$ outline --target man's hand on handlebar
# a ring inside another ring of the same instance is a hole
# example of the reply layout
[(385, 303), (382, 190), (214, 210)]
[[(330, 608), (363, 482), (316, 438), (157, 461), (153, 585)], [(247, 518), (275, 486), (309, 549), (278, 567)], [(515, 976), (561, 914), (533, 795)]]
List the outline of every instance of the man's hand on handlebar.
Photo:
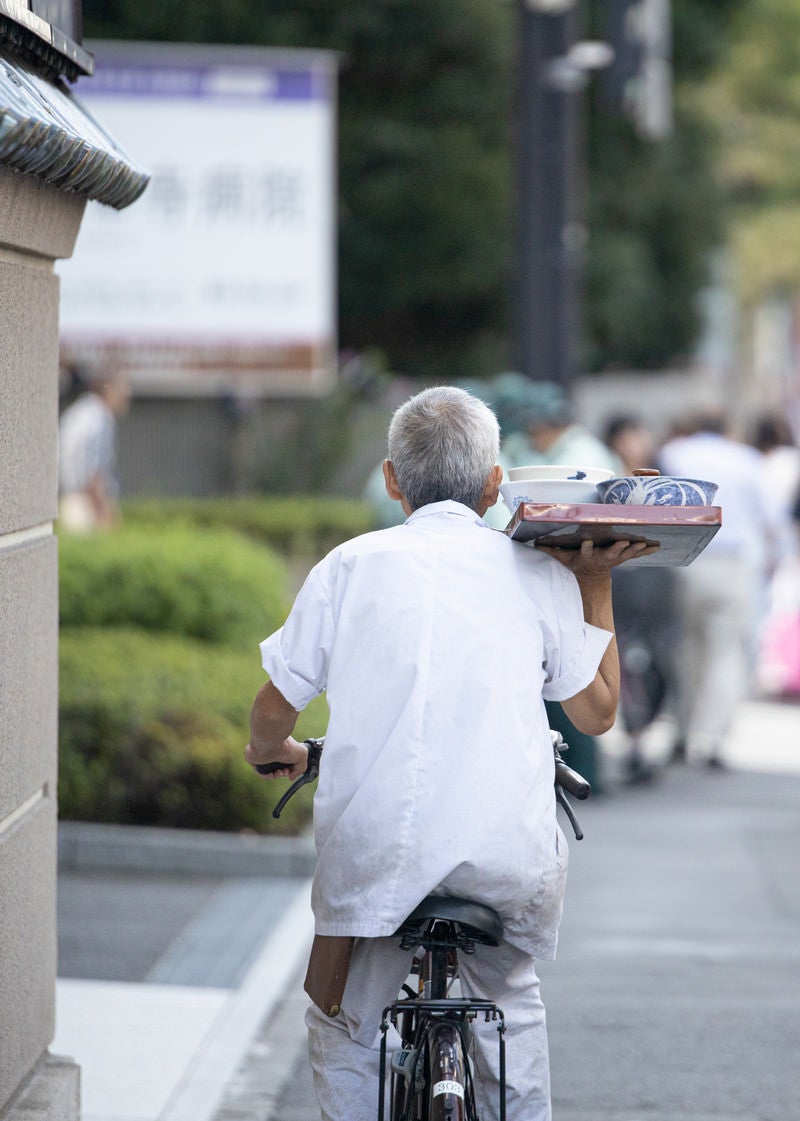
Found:
[[(290, 736), (283, 741), (278, 750), (272, 749), (267, 754), (251, 741), (244, 750), (245, 759), (261, 777), (268, 779), (280, 778), (293, 780), (301, 776), (306, 771), (308, 756), (308, 747)], [(257, 768), (271, 763), (275, 767), (269, 773), (259, 772)]]

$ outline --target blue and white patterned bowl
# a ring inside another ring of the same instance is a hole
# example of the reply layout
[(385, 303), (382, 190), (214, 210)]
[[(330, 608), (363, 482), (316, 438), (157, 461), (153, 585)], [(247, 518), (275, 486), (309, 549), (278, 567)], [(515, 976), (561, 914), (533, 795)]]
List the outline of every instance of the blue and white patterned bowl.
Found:
[(670, 476), (634, 476), (630, 477), (616, 477), (596, 484), (600, 502), (610, 504), (657, 506), (703, 506), (710, 505), (718, 489), (718, 485), (710, 481)]

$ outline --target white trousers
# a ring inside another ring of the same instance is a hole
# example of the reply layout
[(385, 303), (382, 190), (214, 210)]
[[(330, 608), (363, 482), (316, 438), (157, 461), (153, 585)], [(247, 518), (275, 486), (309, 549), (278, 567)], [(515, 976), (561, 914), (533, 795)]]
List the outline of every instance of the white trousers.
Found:
[[(306, 1014), (310, 1058), (322, 1121), (377, 1121), (380, 1021), (383, 1009), (396, 999), (409, 971), (410, 955), (401, 951), (397, 937), (356, 940), (340, 1015), (331, 1019), (312, 1004)], [(473, 955), (458, 954), (462, 995), (495, 1002), (504, 1013), (506, 1024), (507, 1121), (551, 1121), (549, 1058), (544, 1008), (533, 958), (505, 942), (495, 948), (478, 945)], [(497, 1024), (476, 1019), (473, 1025), (475, 1092), (481, 1121), (499, 1121), (499, 1057)]]
[(749, 672), (754, 641), (756, 612), (759, 590), (758, 578), (751, 566), (735, 557), (700, 556), (691, 566), (678, 569), (683, 628), (683, 639), (680, 661), (680, 731), (687, 744), (689, 758), (701, 760), (719, 752), (732, 725), (739, 703), (750, 694)]

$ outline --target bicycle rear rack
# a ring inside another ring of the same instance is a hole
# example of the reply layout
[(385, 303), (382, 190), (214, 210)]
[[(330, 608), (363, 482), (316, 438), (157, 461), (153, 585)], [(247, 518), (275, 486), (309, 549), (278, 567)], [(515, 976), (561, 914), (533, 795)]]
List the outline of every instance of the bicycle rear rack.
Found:
[[(417, 1017), (423, 1015), (430, 1017), (431, 1021), (452, 1021), (462, 1026), (482, 1015), (487, 1023), (497, 1021), (499, 1057), (499, 1121), (505, 1121), (506, 1107), (506, 1088), (505, 1019), (502, 1010), (491, 1001), (460, 998), (427, 999), (419, 997), (397, 1000), (383, 1010), (380, 1027), (381, 1034), (379, 1076), (379, 1096), (378, 1121), (384, 1121), (387, 1065), (387, 1035), (390, 1027), (396, 1027), (400, 1015), (412, 1013)], [(470, 1062), (469, 1056), (465, 1055), (466, 1061)]]

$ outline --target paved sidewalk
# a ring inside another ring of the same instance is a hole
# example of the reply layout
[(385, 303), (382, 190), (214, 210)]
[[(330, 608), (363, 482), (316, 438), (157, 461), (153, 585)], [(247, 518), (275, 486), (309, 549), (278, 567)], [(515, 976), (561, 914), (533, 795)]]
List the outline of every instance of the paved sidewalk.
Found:
[[(795, 863), (800, 837), (800, 707), (758, 703), (744, 706), (729, 747), (734, 770), (720, 774), (673, 767), (657, 782), (634, 788), (611, 787), (609, 795), (579, 808), (587, 840), (572, 847), (568, 901), (558, 962), (541, 966), (550, 1019), (556, 1121), (782, 1121), (796, 1112), (792, 1080), (800, 1034), (791, 984), (800, 967), (800, 898)], [(293, 842), (87, 827), (64, 837), (59, 936), (62, 964), (54, 1054), (72, 1054), (83, 1067), (83, 1121), (318, 1121), (305, 1058), (302, 975), (312, 932), (308, 898), (311, 859), (307, 840)], [(616, 750), (612, 736), (607, 745), (612, 766)]]
[(306, 956), (312, 935), (309, 891), (314, 849), (309, 839), (259, 838), (163, 830), (64, 824), (60, 827), (59, 911), (59, 969), (56, 1035), (51, 1052), (73, 1056), (82, 1067), (82, 1116), (85, 1121), (209, 1121), (266, 1017)]

